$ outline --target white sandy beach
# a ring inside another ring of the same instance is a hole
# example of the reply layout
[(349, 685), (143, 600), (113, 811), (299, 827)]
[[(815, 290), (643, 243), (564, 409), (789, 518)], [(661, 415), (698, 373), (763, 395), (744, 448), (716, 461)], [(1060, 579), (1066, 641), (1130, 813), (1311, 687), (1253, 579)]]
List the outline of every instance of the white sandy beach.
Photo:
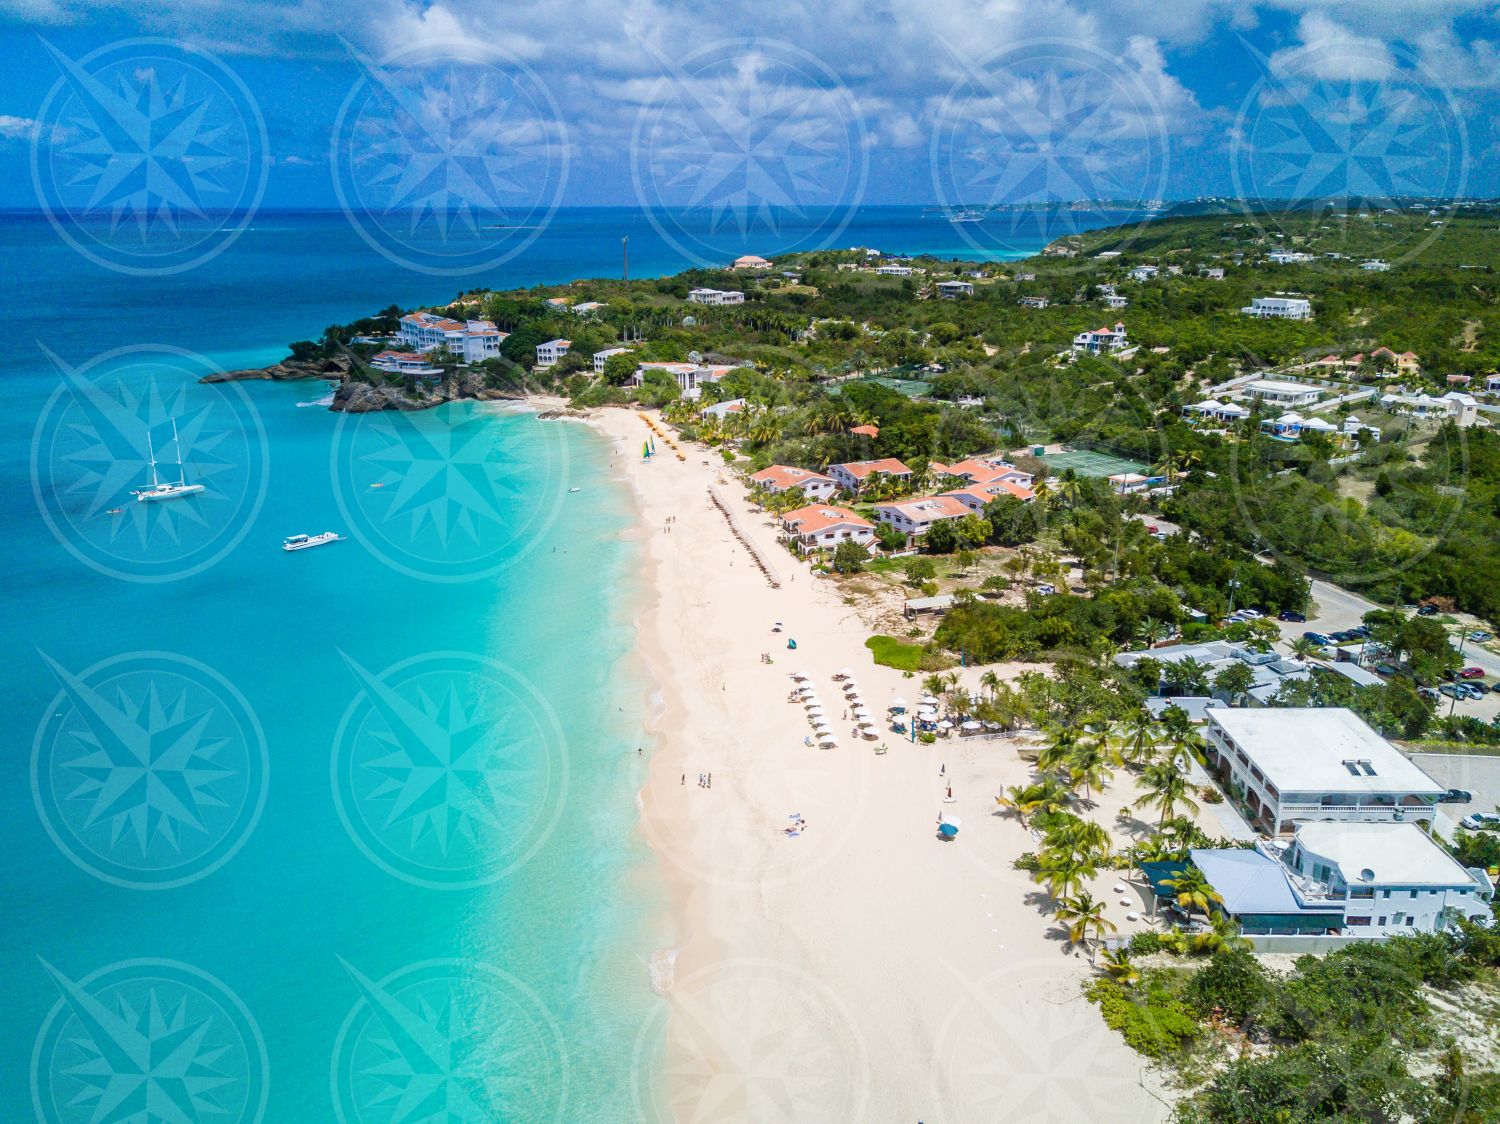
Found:
[[(666, 1085), (638, 1092), (643, 1117), (674, 1120), (959, 1121), (1031, 1120), (1156, 1121), (1169, 1114), (1143, 1065), (1078, 993), (1088, 962), (1065, 949), (1061, 934), (1036, 908), (1036, 887), (1010, 862), (1034, 843), (1020, 824), (995, 814), (994, 794), (1029, 774), (1008, 740), (919, 746), (884, 733), (890, 752), (882, 756), (852, 735), (836, 671), (853, 667), (866, 704), (881, 719), (894, 695), (915, 701), (921, 683), (873, 663), (863, 643), (868, 633), (829, 582), (816, 580), (777, 544), (769, 518), (755, 514), (717, 456), (685, 445), (681, 461), (663, 440), (649, 464), (638, 453), (649, 430), (635, 411), (601, 410), (593, 422), (616, 444), (618, 468), (639, 494), (654, 600), (639, 623), (640, 651), (662, 700), (642, 822), (672, 888), (678, 956), (659, 984), (669, 1003)], [(810, 674), (841, 744), (828, 752), (803, 745), (811, 730), (802, 706), (787, 702), (792, 670)], [(783, 581), (774, 590), (708, 496), (713, 484)], [(1107, 874), (1094, 886), (1124, 930), (1126, 909)], [(943, 809), (963, 817), (957, 841), (940, 842), (934, 824)], [(808, 825), (797, 838), (782, 833), (799, 812)], [(642, 1054), (657, 1047), (646, 1027)], [(949, 782), (957, 802), (941, 802)]]

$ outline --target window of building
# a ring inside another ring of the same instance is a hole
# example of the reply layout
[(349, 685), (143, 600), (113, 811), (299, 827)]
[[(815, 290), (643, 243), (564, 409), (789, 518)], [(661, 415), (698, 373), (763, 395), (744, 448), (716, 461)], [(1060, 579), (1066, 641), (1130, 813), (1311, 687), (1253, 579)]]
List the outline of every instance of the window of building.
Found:
[(1345, 924), (1352, 927), (1368, 927), (1371, 923), (1371, 918), (1367, 917), (1348, 917)]
[(1387, 924), (1387, 917), (1383, 915), (1378, 918), (1378, 924), (1383, 927)]
[(1382, 891), (1381, 897), (1388, 900), (1391, 896), (1391, 890), (1387, 889), (1387, 890)]

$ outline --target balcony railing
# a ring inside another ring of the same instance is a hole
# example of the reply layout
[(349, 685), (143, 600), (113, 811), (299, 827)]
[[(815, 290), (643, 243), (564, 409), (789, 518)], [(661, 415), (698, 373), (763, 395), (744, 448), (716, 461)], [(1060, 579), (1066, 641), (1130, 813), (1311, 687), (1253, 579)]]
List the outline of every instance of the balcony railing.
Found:
[(1345, 804), (1333, 805), (1318, 803), (1283, 803), (1278, 806), (1282, 819), (1293, 817), (1332, 817), (1343, 820), (1356, 820), (1372, 822), (1380, 822), (1392, 820), (1410, 820), (1433, 817), (1433, 808), (1429, 805), (1369, 805)]

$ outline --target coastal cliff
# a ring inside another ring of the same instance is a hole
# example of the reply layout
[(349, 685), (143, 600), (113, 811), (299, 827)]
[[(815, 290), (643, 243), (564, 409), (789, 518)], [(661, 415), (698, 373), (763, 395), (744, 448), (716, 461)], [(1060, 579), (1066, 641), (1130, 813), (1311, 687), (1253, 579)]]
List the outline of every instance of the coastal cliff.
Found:
[(352, 375), (348, 357), (340, 356), (305, 361), (289, 358), (266, 367), (209, 374), (199, 380), (205, 383), (236, 381), (288, 381), (314, 379), (339, 381), (329, 409), (336, 412), (362, 413), (389, 410), (420, 411), (458, 400), (494, 400), (520, 397), (515, 393), (487, 386), (482, 375), (470, 372), (456, 373), (443, 383), (432, 385), (421, 383), (409, 386), (398, 382), (373, 383)]

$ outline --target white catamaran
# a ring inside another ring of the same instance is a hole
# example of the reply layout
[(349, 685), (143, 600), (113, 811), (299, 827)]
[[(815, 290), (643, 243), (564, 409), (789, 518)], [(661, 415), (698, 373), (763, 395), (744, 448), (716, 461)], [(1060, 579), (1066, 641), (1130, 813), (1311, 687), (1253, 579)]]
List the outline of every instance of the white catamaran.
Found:
[(177, 451), (178, 480), (174, 483), (160, 480), (157, 468), (157, 463), (149, 432), (147, 433), (149, 462), (151, 473), (151, 483), (148, 488), (134, 491), (135, 498), (141, 502), (148, 502), (174, 499), (204, 491), (204, 486), (200, 484), (189, 484), (185, 480), (180, 444), (174, 417), (172, 421), (173, 441)]
[(287, 537), (283, 542), (283, 550), (290, 552), (311, 548), (335, 542), (342, 541), (341, 536), (332, 531), (326, 531), (316, 535), (300, 534)]

